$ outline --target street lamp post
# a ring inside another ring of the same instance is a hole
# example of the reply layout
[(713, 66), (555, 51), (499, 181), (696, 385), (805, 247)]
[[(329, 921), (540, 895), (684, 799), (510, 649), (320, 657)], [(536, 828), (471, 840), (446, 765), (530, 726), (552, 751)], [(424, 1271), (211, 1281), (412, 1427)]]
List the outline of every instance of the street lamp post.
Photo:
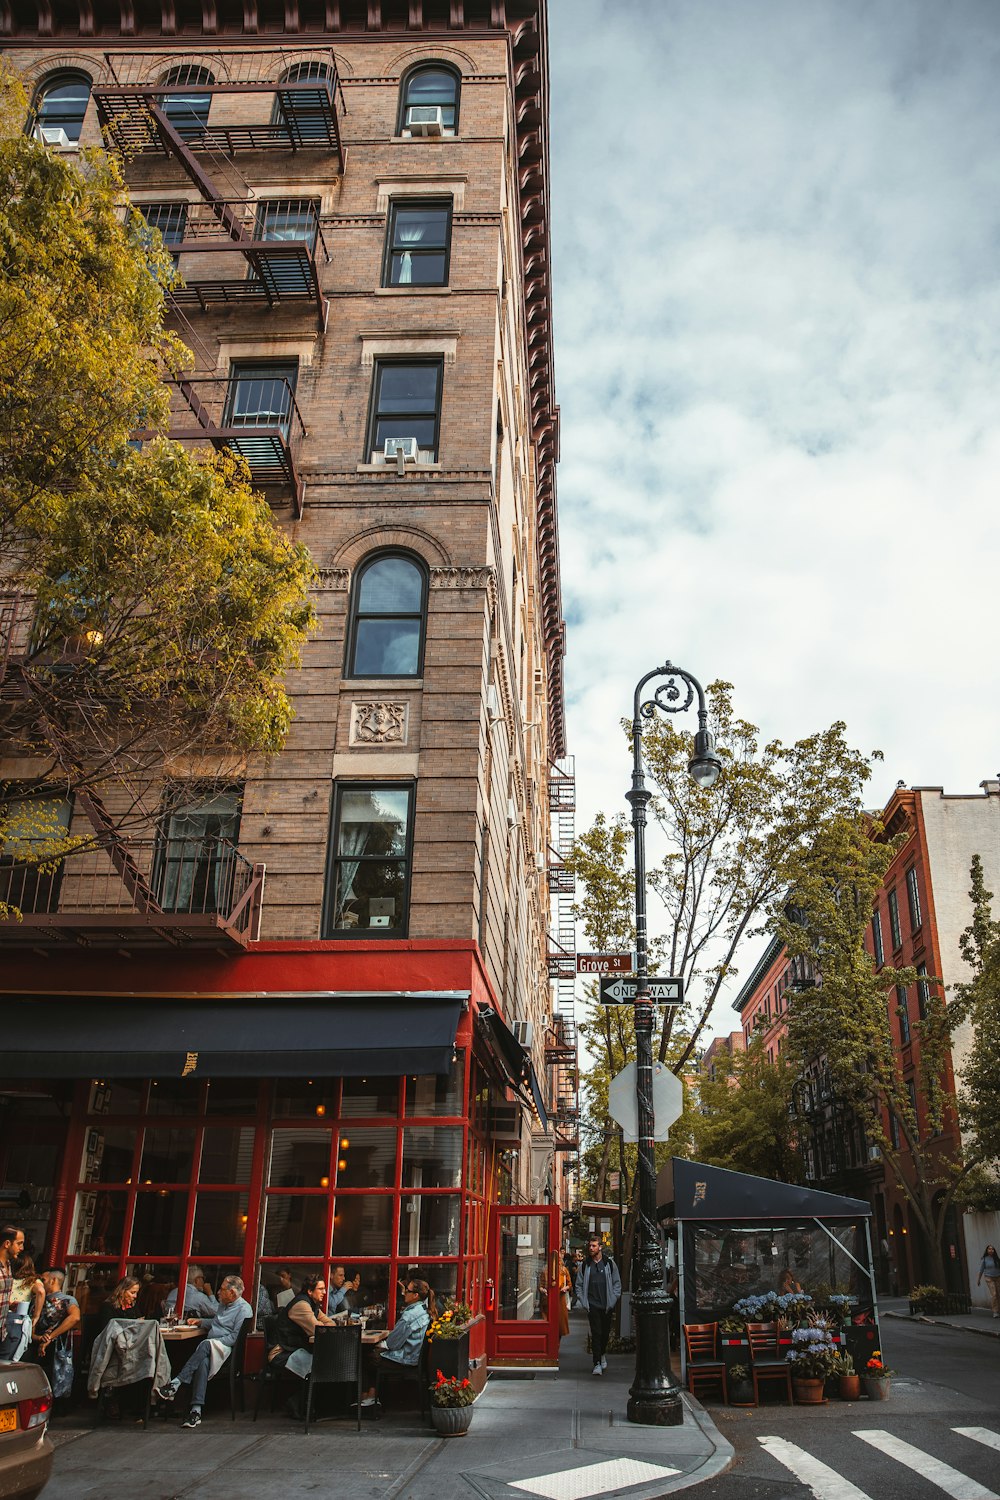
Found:
[[(681, 1392), (671, 1373), (669, 1355), (669, 1297), (663, 1287), (662, 1260), (656, 1222), (656, 1185), (654, 1156), (653, 1061), (653, 1007), (649, 998), (647, 964), (645, 837), (647, 806), (652, 794), (645, 785), (642, 757), (643, 721), (655, 718), (658, 709), (669, 714), (687, 711), (697, 694), (699, 723), (688, 773), (700, 787), (712, 787), (722, 770), (708, 722), (705, 694), (699, 682), (689, 673), (667, 662), (640, 679), (634, 694), (632, 788), (626, 795), (631, 806), (635, 867), (636, 996), (634, 1001), (639, 1195), (638, 1214), (638, 1289), (632, 1297), (636, 1326), (636, 1368), (627, 1408), (628, 1420), (647, 1425), (681, 1425), (683, 1418)], [(644, 689), (656, 678), (662, 678), (651, 699), (643, 700)]]

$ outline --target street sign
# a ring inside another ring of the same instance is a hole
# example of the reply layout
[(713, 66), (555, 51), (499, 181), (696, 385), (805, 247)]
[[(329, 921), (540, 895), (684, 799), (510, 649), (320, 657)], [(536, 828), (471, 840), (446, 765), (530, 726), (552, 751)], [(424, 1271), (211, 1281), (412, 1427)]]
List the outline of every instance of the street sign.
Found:
[[(655, 1062), (653, 1068), (654, 1141), (666, 1141), (671, 1125), (680, 1117), (683, 1107), (683, 1083), (663, 1062)], [(638, 1137), (638, 1112), (635, 1091), (636, 1064), (632, 1061), (609, 1083), (608, 1108), (610, 1116), (622, 1127), (625, 1142), (635, 1142)]]
[[(638, 982), (634, 977), (624, 978), (608, 976), (600, 979), (600, 1002), (604, 1004), (634, 1004), (638, 990)], [(647, 981), (650, 1003), (673, 1006), (680, 1005), (683, 1000), (683, 980), (676, 977), (650, 976)]]
[(577, 974), (630, 974), (634, 967), (634, 956), (630, 954), (590, 952), (579, 952), (577, 956)]

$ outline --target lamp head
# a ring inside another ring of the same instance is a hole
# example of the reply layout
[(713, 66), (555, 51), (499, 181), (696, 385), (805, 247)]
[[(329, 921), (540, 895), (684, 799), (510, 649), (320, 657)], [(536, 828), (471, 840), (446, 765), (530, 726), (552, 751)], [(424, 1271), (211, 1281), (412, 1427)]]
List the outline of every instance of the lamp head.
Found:
[(699, 728), (694, 737), (694, 752), (688, 766), (689, 774), (698, 787), (706, 790), (714, 786), (722, 771), (722, 763), (716, 751), (716, 743), (714, 735), (706, 728)]

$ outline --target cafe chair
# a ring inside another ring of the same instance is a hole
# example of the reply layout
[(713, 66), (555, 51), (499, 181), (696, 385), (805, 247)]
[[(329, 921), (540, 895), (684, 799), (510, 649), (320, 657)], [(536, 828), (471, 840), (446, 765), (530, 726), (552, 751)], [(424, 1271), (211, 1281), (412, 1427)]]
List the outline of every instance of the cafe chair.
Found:
[(705, 1384), (721, 1386), (723, 1401), (728, 1405), (728, 1396), (725, 1361), (719, 1357), (719, 1331), (717, 1322), (699, 1324), (683, 1324), (683, 1331), (685, 1344), (687, 1388), (693, 1396), (698, 1396), (698, 1387)]
[(429, 1380), (428, 1365), (429, 1345), (425, 1334), (416, 1365), (405, 1365), (379, 1357), (376, 1372), (376, 1412), (378, 1412), (384, 1387), (389, 1384), (417, 1384), (420, 1413), (425, 1422), (429, 1420)]
[(778, 1345), (778, 1329), (776, 1323), (748, 1323), (746, 1327), (749, 1349), (755, 1401), (760, 1402), (759, 1385), (768, 1381), (776, 1381), (784, 1385), (789, 1405), (793, 1402), (791, 1371), (788, 1361), (780, 1356)]
[(305, 1434), (309, 1434), (314, 1390), (318, 1385), (333, 1384), (354, 1384), (355, 1392), (357, 1431), (361, 1432), (362, 1368), (362, 1324), (354, 1323), (344, 1326), (319, 1326), (314, 1334), (312, 1367), (306, 1383)]
[(296, 1393), (301, 1391), (301, 1380), (298, 1376), (286, 1372), (283, 1363), (276, 1367), (267, 1360), (268, 1351), (278, 1343), (277, 1330), (278, 1316), (265, 1316), (263, 1320), (264, 1336), (264, 1360), (262, 1368), (253, 1378), (255, 1387), (254, 1398), (253, 1422), (257, 1421), (262, 1388), (269, 1387), (271, 1392), (270, 1411), (274, 1413), (278, 1388), (284, 1376), (289, 1385)]
[(248, 1336), (253, 1324), (253, 1317), (245, 1318), (240, 1328), (232, 1351), (223, 1368), (228, 1374), (229, 1403), (232, 1419), (235, 1423), (237, 1399), (241, 1413), (245, 1413), (246, 1408), (243, 1382), (246, 1345)]

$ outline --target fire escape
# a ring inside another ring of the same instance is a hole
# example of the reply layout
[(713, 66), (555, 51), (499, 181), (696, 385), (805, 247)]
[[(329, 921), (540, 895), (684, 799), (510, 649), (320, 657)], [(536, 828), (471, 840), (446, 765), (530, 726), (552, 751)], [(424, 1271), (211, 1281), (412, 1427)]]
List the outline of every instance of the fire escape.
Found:
[(549, 936), (548, 955), (549, 977), (554, 989), (552, 1016), (546, 1036), (545, 1054), (549, 1079), (556, 1152), (576, 1153), (579, 1148), (578, 1052), (575, 1006), (576, 936), (573, 912), (575, 879), (565, 862), (575, 840), (575, 762), (571, 756), (550, 765), (549, 790), (550, 823), (549, 880), (552, 925)]
[[(334, 159), (321, 165), (331, 177), (343, 172), (345, 160), (338, 111), (344, 105), (333, 53), (298, 62), (286, 51), (228, 54), (219, 60), (222, 82), (206, 67), (155, 59), (160, 72), (152, 77), (148, 54), (108, 56), (108, 78), (94, 86), (94, 96), (107, 143), (131, 163), (166, 158), (177, 163), (200, 196), (201, 202), (172, 201), (138, 206), (148, 226), (159, 229), (183, 280), (168, 296), (180, 315), (238, 306), (270, 312), (283, 305), (314, 307), (320, 329), (325, 329), (329, 306), (321, 286), (320, 267), (330, 259), (320, 228), (318, 204), (310, 200), (256, 198), (248, 187), (246, 199), (233, 199), (207, 171), (206, 159), (231, 170), (238, 155), (278, 151)], [(234, 368), (228, 380), (198, 375), (174, 381), (171, 437), (233, 451), (247, 462), (252, 483), (276, 503), (289, 496), (298, 519), (303, 512), (304, 486), (294, 455), (306, 430), (294, 398), (296, 368), (267, 365)], [(249, 124), (236, 117), (247, 95), (270, 101), (270, 118)]]

